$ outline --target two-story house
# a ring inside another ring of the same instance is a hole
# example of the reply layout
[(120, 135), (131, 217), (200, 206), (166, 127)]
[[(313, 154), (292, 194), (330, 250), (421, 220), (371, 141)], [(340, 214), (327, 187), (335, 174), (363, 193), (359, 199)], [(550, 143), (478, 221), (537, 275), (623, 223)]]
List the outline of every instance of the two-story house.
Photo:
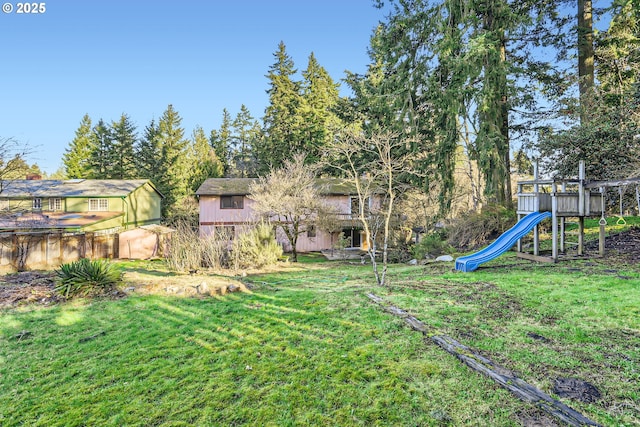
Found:
[[(210, 178), (205, 181), (196, 192), (199, 200), (199, 222), (200, 234), (204, 236), (213, 234), (221, 228), (235, 235), (239, 234), (247, 225), (259, 219), (252, 208), (253, 201), (250, 197), (250, 185), (256, 180), (251, 178)], [(304, 252), (318, 251), (332, 248), (339, 239), (341, 234), (349, 239), (352, 248), (366, 249), (368, 241), (364, 236), (361, 225), (357, 219), (357, 215), (359, 206), (357, 194), (353, 185), (350, 181), (336, 178), (324, 179), (318, 179), (318, 189), (327, 204), (332, 205), (336, 212), (337, 231), (331, 232), (313, 228), (299, 236), (297, 244), (297, 252)], [(290, 250), (288, 239), (281, 235), (276, 237), (286, 250)]]
[(0, 231), (39, 230), (57, 230), (73, 232), (129, 229), (144, 225), (160, 223), (162, 195), (149, 180), (106, 180), (74, 179), (70, 180), (0, 180)]

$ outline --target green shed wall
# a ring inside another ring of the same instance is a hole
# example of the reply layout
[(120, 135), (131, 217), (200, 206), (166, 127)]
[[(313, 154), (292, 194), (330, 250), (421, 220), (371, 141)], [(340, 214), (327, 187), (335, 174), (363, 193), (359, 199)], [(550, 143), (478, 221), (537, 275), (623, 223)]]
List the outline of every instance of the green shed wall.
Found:
[(123, 204), (123, 211), (125, 214), (124, 221), (126, 229), (147, 224), (159, 223), (161, 219), (161, 197), (149, 184), (145, 184), (134, 191), (126, 198)]

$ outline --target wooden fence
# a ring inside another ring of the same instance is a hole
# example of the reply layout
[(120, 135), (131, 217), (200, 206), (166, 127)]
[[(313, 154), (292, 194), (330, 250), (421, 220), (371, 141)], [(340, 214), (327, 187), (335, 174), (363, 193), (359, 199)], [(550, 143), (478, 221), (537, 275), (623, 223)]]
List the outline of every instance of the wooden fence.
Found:
[(78, 233), (44, 232), (12, 232), (10, 233), (0, 233), (0, 269), (8, 270), (44, 269), (58, 266), (63, 263), (74, 261), (83, 258), (97, 259), (102, 258), (117, 258), (119, 234), (115, 233), (94, 232)]

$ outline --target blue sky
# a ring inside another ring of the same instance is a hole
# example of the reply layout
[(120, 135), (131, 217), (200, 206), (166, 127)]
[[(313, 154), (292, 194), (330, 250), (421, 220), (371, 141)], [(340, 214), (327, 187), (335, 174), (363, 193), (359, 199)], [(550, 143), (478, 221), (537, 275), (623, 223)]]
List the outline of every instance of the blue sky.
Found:
[(190, 135), (196, 125), (202, 126), (206, 132), (219, 127), (223, 108), (227, 108), (234, 117), (244, 103), (258, 120), (263, 116), (267, 101), (268, 81), (265, 77), (279, 42), (283, 40), (299, 71), (304, 69), (311, 51), (337, 82), (344, 77), (344, 71), (364, 72), (368, 63), (367, 49), (370, 36), (377, 23), (384, 19), (384, 12), (373, 7), (372, 0), (189, 0), (181, 1), (83, 0), (46, 0), (44, 14), (16, 14), (17, 0), (2, 0), (15, 6), (12, 13), (0, 13), (1, 65), (0, 138), (12, 138), (31, 147), (34, 152), (29, 162), (37, 162), (45, 172), (52, 173), (62, 165), (61, 158), (84, 114), (88, 113), (94, 122), (101, 118), (107, 121), (117, 120), (122, 113), (127, 113), (141, 132), (151, 119), (160, 117), (168, 104), (172, 104), (182, 117), (186, 135)]

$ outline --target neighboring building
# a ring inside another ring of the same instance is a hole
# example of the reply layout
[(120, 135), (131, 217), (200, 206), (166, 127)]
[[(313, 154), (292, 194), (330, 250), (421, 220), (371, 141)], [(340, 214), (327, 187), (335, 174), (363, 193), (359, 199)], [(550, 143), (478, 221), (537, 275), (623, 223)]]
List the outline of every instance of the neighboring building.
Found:
[[(259, 219), (257, 215), (252, 208), (253, 201), (249, 198), (250, 193), (249, 187), (256, 179), (248, 178), (209, 178), (199, 188), (196, 193), (199, 199), (199, 226), (201, 235), (213, 235), (216, 231), (223, 230), (233, 235), (237, 235), (249, 224)], [(298, 239), (296, 251), (303, 252), (318, 251), (333, 248), (342, 236), (349, 238), (351, 247), (355, 248), (366, 249), (368, 241), (357, 218), (358, 208), (358, 200), (356, 191), (351, 182), (343, 179), (318, 179), (318, 188), (326, 202), (337, 209), (336, 222), (338, 231), (330, 233), (319, 229), (313, 229), (301, 234)], [(276, 238), (286, 251), (291, 249), (288, 240), (279, 233)]]
[(96, 180), (84, 179), (62, 180), (43, 180), (31, 179), (27, 180), (0, 180), (0, 231), (40, 230), (58, 230), (68, 232), (90, 232), (108, 230), (118, 230), (134, 228), (139, 226), (159, 223), (161, 219), (160, 207), (163, 196), (149, 180)]

